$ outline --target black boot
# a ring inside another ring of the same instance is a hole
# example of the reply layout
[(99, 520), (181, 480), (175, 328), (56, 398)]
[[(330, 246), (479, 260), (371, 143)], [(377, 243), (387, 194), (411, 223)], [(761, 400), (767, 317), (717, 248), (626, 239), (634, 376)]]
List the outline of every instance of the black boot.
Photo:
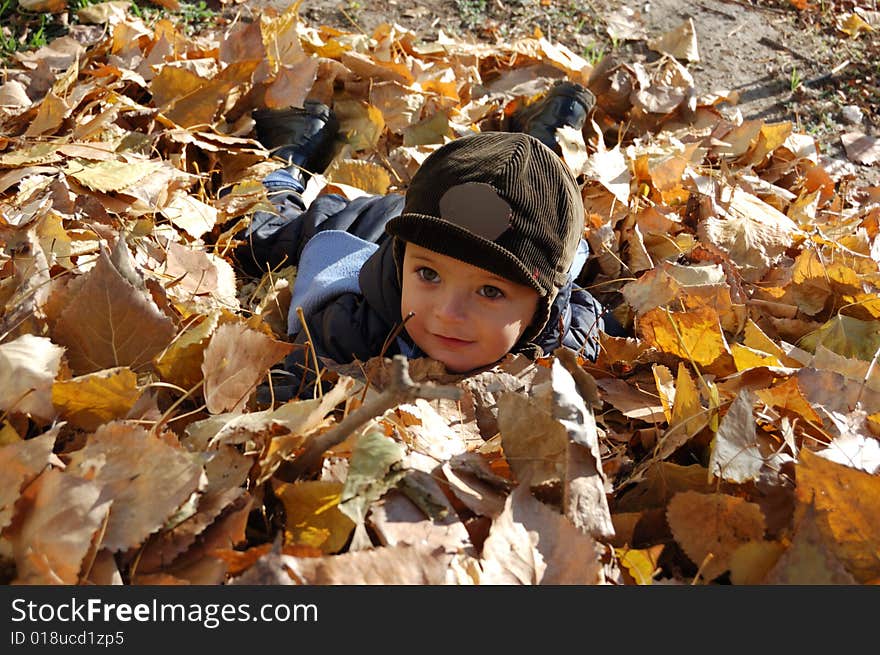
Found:
[(591, 92), (580, 84), (563, 80), (556, 83), (543, 98), (516, 111), (509, 119), (507, 127), (509, 131), (526, 133), (538, 139), (560, 155), (562, 150), (556, 140), (555, 133), (558, 128), (566, 125), (581, 130), (588, 115), (595, 104), (595, 97)]
[(340, 126), (335, 115), (327, 105), (313, 100), (306, 100), (303, 108), (294, 107), (283, 109), (257, 109), (253, 113), (257, 138), (263, 146), (273, 152), (273, 155), (287, 161), (290, 173), (305, 182), (309, 173), (319, 173), (324, 171), (334, 156), (334, 143)]

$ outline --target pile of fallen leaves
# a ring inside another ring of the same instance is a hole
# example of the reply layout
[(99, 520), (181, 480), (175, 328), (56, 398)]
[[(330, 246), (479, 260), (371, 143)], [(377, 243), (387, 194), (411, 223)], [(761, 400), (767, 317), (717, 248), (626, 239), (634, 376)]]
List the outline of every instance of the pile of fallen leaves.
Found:
[[(0, 88), (0, 547), (5, 581), (26, 584), (315, 584), (870, 583), (880, 581), (880, 296), (880, 188), (864, 188), (821, 156), (812, 138), (784, 123), (744, 122), (723, 94), (699, 95), (687, 69), (672, 53), (651, 66), (605, 60), (595, 67), (542, 35), (490, 47), (439, 37), (427, 43), (392, 25), (365, 36), (303, 25), (293, 8), (189, 38), (167, 20), (149, 26), (112, 3), (88, 7), (79, 27), (39, 51), (21, 54)], [(561, 350), (535, 362), (511, 356), (489, 371), (451, 377), (433, 362), (375, 360), (324, 370), (328, 390), (311, 400), (262, 403), (256, 390), (291, 348), (284, 336), (294, 266), (251, 280), (236, 274), (228, 253), (255, 210), (269, 207), (260, 179), (279, 165), (253, 138), (253, 108), (301, 105), (306, 96), (330, 103), (341, 120), (343, 141), (329, 170), (310, 179), (307, 195), (402, 192), (421, 161), (444, 141), (477, 130), (502, 129), (509, 113), (534, 100), (559, 76), (589, 85), (598, 103), (584, 131), (560, 130), (564, 159), (582, 181), (591, 290), (611, 307), (630, 337), (602, 336), (600, 357), (593, 363)]]

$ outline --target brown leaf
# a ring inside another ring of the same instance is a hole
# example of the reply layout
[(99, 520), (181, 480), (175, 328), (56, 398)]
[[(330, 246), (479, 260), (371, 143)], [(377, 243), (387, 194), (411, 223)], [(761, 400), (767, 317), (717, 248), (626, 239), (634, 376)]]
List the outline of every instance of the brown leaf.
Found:
[(400, 545), (319, 558), (309, 558), (282, 556), (283, 565), (289, 570), (290, 576), (301, 584), (315, 585), (353, 584), (358, 585), (438, 585), (447, 584), (447, 573), (452, 557), (434, 547), (423, 545)]
[(483, 546), (481, 582), (485, 584), (569, 584), (584, 585), (603, 584), (604, 576), (600, 562), (601, 548), (592, 537), (583, 533), (565, 518), (534, 498), (526, 485), (520, 485), (508, 496), (503, 513), (493, 521), (490, 533)]
[(836, 555), (835, 549), (828, 544), (819, 523), (823, 522), (821, 513), (810, 503), (797, 525), (792, 541), (763, 580), (763, 584), (786, 585), (854, 585), (856, 581)]
[(7, 526), (13, 517), (14, 505), (19, 497), (21, 490), (40, 474), (49, 463), (57, 434), (57, 429), (33, 438), (13, 443), (0, 448), (0, 531)]
[(454, 456), (442, 466), (443, 474), (449, 484), (449, 490), (475, 514), (492, 518), (497, 517), (503, 509), (510, 486), (510, 481), (493, 473), (488, 464), (479, 454), (469, 452)]
[(84, 558), (91, 548), (93, 537), (105, 522), (111, 499), (102, 498), (100, 484), (57, 470), (48, 470), (27, 488), (23, 497), (22, 518), (16, 523), (11, 536), (17, 572), (16, 584), (76, 584)]
[(724, 250), (741, 269), (745, 280), (758, 282), (784, 251), (793, 244), (798, 228), (792, 220), (764, 201), (738, 187), (724, 187), (717, 209), (720, 216), (709, 216), (699, 224), (700, 238)]
[(847, 466), (840, 465), (817, 455), (806, 449), (801, 449), (796, 470), (797, 484), (796, 490), (798, 501), (803, 505), (816, 507), (815, 525), (828, 547), (860, 584), (880, 576), (880, 553), (876, 546), (880, 541), (880, 523), (877, 519), (880, 514), (880, 478)]
[[(107, 252), (102, 250), (94, 267), (87, 273), (73, 281), (69, 303), (60, 314), (52, 332), (53, 340), (67, 348), (68, 362), (75, 373), (80, 374), (126, 365), (134, 370), (144, 365), (170, 342), (175, 332), (174, 322), (162, 313), (150, 297), (132, 285), (111, 262)], [(123, 241), (119, 247), (126, 248)]]
[(871, 165), (880, 160), (880, 141), (875, 137), (866, 135), (860, 132), (850, 132), (841, 134), (840, 137), (845, 149), (847, 157), (851, 160), (866, 165)]
[(208, 412), (215, 413), (230, 411), (241, 411), (258, 383), (266, 376), (268, 369), (292, 351), (294, 345), (276, 340), (241, 323), (220, 325), (214, 333), (205, 351), (202, 367), (205, 383), (205, 396)]
[(743, 499), (723, 494), (706, 494), (690, 491), (677, 493), (670, 501), (667, 510), (667, 520), (675, 538), (691, 561), (700, 568), (701, 575), (710, 582), (729, 569), (731, 557), (735, 550), (744, 543), (764, 539), (765, 519), (760, 507)]
[(105, 548), (116, 551), (140, 545), (148, 535), (161, 528), (165, 520), (187, 500), (198, 487), (203, 474), (202, 457), (173, 447), (139, 427), (133, 427), (120, 422), (102, 425), (90, 438), (85, 447), (71, 454), (67, 472), (92, 480), (100, 487), (102, 500), (112, 500), (110, 515), (102, 543)]
[(665, 507), (674, 495), (683, 491), (697, 491), (703, 493), (709, 493), (714, 487), (706, 468), (697, 464), (685, 466), (665, 461), (658, 461), (646, 471), (645, 479), (631, 489), (620, 495), (615, 506), (615, 511), (626, 512), (635, 512), (647, 509)]
[[(382, 545), (392, 547), (405, 544), (414, 546), (421, 545), (436, 547), (449, 554), (462, 553), (475, 555), (468, 532), (448, 502), (443, 517), (430, 518), (414, 503), (399, 491), (392, 490), (371, 506), (368, 522), (377, 535)], [(441, 498), (445, 500), (441, 490), (437, 489)]]

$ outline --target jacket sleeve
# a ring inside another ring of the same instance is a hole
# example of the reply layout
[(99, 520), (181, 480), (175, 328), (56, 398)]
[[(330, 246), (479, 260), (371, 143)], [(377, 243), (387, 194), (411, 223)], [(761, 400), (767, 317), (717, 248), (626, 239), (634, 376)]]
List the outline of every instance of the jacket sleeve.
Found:
[(575, 288), (571, 291), (570, 308), (571, 313), (569, 330), (565, 334), (561, 344), (580, 353), (587, 359), (594, 361), (598, 355), (599, 349), (599, 331), (605, 331), (604, 309), (600, 303), (586, 290)]
[[(288, 389), (280, 397), (310, 397), (309, 392), (315, 380), (315, 370), (314, 355), (318, 360), (319, 366), (323, 366), (326, 360), (343, 365), (356, 360), (365, 361), (381, 353), (391, 329), (369, 306), (360, 293), (346, 293), (338, 296), (318, 310), (306, 317), (308, 331), (300, 329), (291, 339), (295, 347), (284, 363), (283, 385)], [(397, 343), (391, 343), (384, 353), (390, 356), (397, 353)]]
[(302, 198), (303, 186), (287, 171), (281, 168), (267, 176), (263, 182), (274, 210), (255, 212), (248, 227), (236, 235), (241, 243), (234, 251), (233, 255), (239, 267), (249, 275), (260, 276), (268, 270), (289, 265), (297, 265), (304, 246), (318, 232), (328, 229), (346, 231), (367, 241), (379, 243), (385, 238), (384, 228), (388, 220), (402, 211), (403, 196), (394, 193), (385, 196), (367, 195), (351, 201), (337, 194), (321, 194), (306, 208)]

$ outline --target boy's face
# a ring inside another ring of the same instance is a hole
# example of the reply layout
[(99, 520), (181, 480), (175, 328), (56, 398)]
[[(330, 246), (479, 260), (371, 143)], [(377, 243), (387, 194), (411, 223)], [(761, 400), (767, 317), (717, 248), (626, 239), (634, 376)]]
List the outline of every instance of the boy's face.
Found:
[(485, 270), (407, 242), (403, 262), (401, 312), (403, 317), (414, 314), (405, 324), (405, 329), (415, 343), (431, 358), (443, 362), (450, 371), (462, 373), (492, 364), (507, 354), (530, 324), (536, 311), (539, 295), (534, 289), (498, 276)]

